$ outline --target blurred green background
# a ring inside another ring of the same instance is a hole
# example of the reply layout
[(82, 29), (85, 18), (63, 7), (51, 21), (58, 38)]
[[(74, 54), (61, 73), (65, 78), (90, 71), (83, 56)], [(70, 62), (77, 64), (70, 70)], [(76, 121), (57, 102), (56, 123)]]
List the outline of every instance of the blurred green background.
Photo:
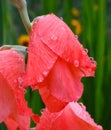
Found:
[[(80, 41), (83, 45), (83, 46), (89, 50), (88, 52), (90, 56), (94, 57), (94, 58), (97, 62), (97, 68), (96, 73), (94, 78), (86, 78), (82, 79), (82, 82), (84, 82), (84, 93), (81, 99), (79, 100), (82, 101), (86, 106), (88, 111), (97, 123), (101, 124), (103, 126), (104, 130), (111, 130), (111, 83), (110, 85), (111, 77), (111, 0), (46, 0), (27, 0), (28, 12), (29, 12), (30, 20), (32, 21), (35, 17), (49, 13), (53, 12), (54, 13), (58, 16), (63, 18), (63, 19), (70, 27), (75, 34), (77, 34)], [(19, 14), (16, 8), (15, 8), (10, 4), (8, 0), (0, 0), (0, 45), (9, 44), (24, 44), (24, 39), (26, 44), (28, 41), (24, 34), (28, 35), (27, 34), (24, 27)], [(33, 111), (36, 113), (40, 113), (40, 108), (44, 107), (42, 102), (37, 91), (32, 92), (29, 87), (27, 90), (26, 98), (29, 102), (29, 106), (32, 107)], [(0, 126), (0, 130), (4, 130), (6, 129), (3, 123)], [(24, 36), (23, 40), (20, 40), (21, 36)]]

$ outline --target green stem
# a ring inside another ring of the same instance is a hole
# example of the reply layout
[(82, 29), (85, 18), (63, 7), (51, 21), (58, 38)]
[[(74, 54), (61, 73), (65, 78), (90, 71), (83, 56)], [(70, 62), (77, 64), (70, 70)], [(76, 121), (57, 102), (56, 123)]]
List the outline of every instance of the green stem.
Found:
[(30, 32), (31, 26), (30, 20), (28, 14), (26, 6), (23, 8), (18, 9), (19, 12), (22, 19), (22, 21), (28, 33)]
[(18, 10), (22, 19), (22, 21), (25, 27), (27, 32), (29, 33), (31, 28), (31, 23), (28, 15), (27, 6), (26, 0), (17, 0), (19, 1), (15, 0), (10, 0), (10, 1)]

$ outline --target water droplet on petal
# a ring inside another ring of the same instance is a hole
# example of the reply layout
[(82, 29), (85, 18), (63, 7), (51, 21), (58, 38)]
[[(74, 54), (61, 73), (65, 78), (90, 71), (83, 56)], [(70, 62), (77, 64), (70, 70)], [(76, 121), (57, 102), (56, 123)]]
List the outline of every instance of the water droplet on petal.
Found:
[(18, 61), (23, 62), (23, 58), (21, 57), (19, 57)]
[(78, 60), (74, 60), (74, 65), (75, 67), (79, 67), (79, 61)]
[(44, 76), (39, 76), (38, 82), (42, 82), (44, 78), (42, 77)]
[(82, 52), (83, 55), (87, 55), (88, 51), (88, 49), (84, 49)]
[(66, 31), (65, 30), (65, 28), (63, 27), (61, 27), (62, 32)]
[(86, 55), (86, 53), (83, 49), (82, 54), (85, 55)]
[(41, 114), (44, 112), (44, 108), (43, 108), (40, 110)]
[(43, 75), (46, 76), (47, 74), (46, 70), (45, 72), (44, 70)]
[(23, 78), (22, 77), (18, 77), (18, 80), (19, 86), (22, 86), (23, 82)]
[(90, 57), (91, 63), (95, 64), (96, 66), (96, 62), (93, 57)]
[(27, 92), (27, 90), (25, 88), (24, 91), (25, 95)]
[(81, 44), (80, 45), (83, 49), (83, 45)]
[(78, 39), (78, 35), (74, 35), (76, 39)]
[(63, 22), (63, 17), (61, 17), (60, 18)]
[(94, 61), (94, 58), (92, 57), (89, 58), (91, 59), (89, 60)]
[(88, 49), (86, 49), (88, 48), (84, 49), (85, 52), (88, 53)]
[(12, 53), (15, 54), (16, 54), (16, 51), (13, 50)]
[(55, 41), (57, 40), (57, 36), (56, 35), (52, 35), (51, 38), (54, 42)]

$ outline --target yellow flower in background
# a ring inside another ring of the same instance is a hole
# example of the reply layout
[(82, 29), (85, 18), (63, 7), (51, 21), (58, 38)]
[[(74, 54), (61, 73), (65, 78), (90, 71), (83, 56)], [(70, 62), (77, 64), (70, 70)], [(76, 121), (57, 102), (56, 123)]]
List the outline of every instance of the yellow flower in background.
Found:
[(74, 16), (78, 17), (80, 14), (79, 10), (76, 8), (72, 8), (72, 10), (71, 11)]
[(82, 32), (82, 28), (81, 24), (78, 20), (74, 19), (71, 21), (71, 23), (74, 27), (75, 30), (74, 31), (76, 35), (78, 35)]
[(95, 3), (93, 7), (94, 11), (97, 11), (98, 9), (98, 5), (96, 4)]
[(17, 40), (19, 45), (28, 46), (29, 40), (29, 35), (24, 34), (22, 35), (17, 39), (19, 40)]

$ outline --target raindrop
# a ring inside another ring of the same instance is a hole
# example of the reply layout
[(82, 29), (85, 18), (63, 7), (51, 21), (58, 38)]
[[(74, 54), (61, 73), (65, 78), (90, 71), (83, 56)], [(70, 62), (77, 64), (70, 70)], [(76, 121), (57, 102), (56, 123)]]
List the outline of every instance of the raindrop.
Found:
[(63, 17), (61, 17), (60, 18), (63, 22)]
[(80, 44), (81, 48), (83, 48), (83, 46), (84, 45)]
[(44, 112), (44, 108), (43, 108), (40, 110), (41, 114)]
[(13, 50), (12, 53), (15, 54), (16, 54), (16, 51)]
[(91, 63), (96, 64), (96, 62), (93, 57), (90, 57)]
[(91, 59), (89, 60), (94, 61), (94, 58), (92, 57), (89, 58)]
[(51, 38), (54, 42), (55, 41), (57, 40), (57, 36), (53, 35), (52, 34)]
[(88, 54), (86, 52), (86, 51), (83, 50), (82, 53), (84, 55)]
[(78, 39), (78, 35), (74, 35), (76, 39)]
[(83, 49), (82, 54), (85, 55), (86, 55), (86, 53)]
[(88, 51), (88, 49), (84, 49), (82, 52), (83, 55), (87, 55)]
[(18, 80), (19, 86), (22, 86), (23, 82), (23, 78), (22, 77), (18, 77)]
[(45, 72), (44, 70), (43, 75), (46, 76), (47, 74), (46, 70)]
[(18, 61), (23, 62), (23, 58), (21, 57), (19, 57)]
[(65, 31), (65, 28), (63, 27), (61, 27), (62, 32)]
[(43, 81), (43, 76), (40, 76), (38, 79), (38, 81), (39, 83)]
[(88, 49), (86, 49), (88, 48), (84, 49), (85, 52), (88, 53)]
[(27, 92), (27, 90), (25, 88), (24, 91), (25, 95)]
[(74, 60), (74, 65), (75, 67), (79, 67), (79, 61), (78, 60)]

